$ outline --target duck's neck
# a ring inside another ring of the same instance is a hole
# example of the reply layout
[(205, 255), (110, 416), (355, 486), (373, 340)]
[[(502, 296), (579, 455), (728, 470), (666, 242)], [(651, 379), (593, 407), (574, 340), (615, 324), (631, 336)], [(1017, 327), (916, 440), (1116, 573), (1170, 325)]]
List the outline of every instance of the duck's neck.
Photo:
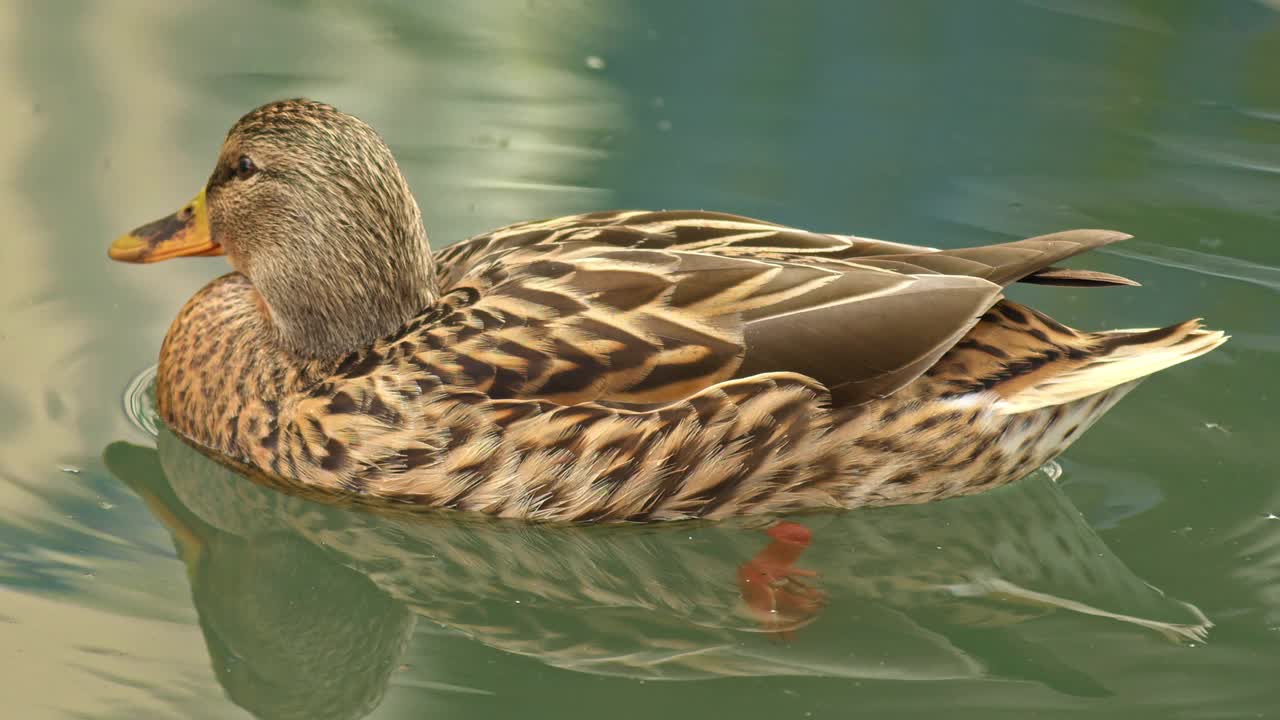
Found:
[(297, 358), (307, 360), (328, 360), (368, 347), (432, 305), (438, 295), (436, 278), (425, 231), (419, 222), (406, 226), (403, 237), (365, 244), (332, 243), (322, 259), (284, 258), (273, 267), (259, 267), (256, 259), (250, 276), (262, 299), (262, 308), (282, 347)]

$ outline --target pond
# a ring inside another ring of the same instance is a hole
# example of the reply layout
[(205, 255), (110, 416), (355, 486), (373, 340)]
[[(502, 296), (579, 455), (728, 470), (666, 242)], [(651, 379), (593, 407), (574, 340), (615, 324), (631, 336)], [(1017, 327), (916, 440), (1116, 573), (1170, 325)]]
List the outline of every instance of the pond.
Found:
[[(0, 289), (0, 508), (0, 698), (21, 718), (693, 717), (1208, 718), (1275, 717), (1280, 707), (1280, 474), (1277, 470), (1280, 330), (1280, 3), (1074, 0), (768, 3), (652, 0), (119, 3), (0, 3), (0, 208), (8, 228)], [(1151, 327), (1200, 316), (1233, 336), (1221, 350), (1153, 377), (1123, 401), (1054, 464), (1004, 489), (932, 505), (788, 517), (799, 544), (758, 520), (664, 526), (551, 528), (441, 514), (415, 518), (326, 506), (263, 488), (216, 465), (154, 425), (147, 376), (168, 324), (191, 292), (228, 268), (220, 257), (141, 267), (110, 263), (104, 249), (116, 234), (174, 209), (204, 183), (226, 129), (250, 107), (294, 95), (321, 99), (366, 119), (387, 138), (417, 194), (435, 248), (519, 220), (614, 208), (708, 208), (810, 228), (940, 247), (986, 244), (1076, 227), (1117, 228), (1136, 237), (1072, 263), (1141, 280), (1141, 289), (1014, 288), (1010, 295), (1080, 329)], [(742, 576), (787, 554), (796, 572), (763, 610)]]

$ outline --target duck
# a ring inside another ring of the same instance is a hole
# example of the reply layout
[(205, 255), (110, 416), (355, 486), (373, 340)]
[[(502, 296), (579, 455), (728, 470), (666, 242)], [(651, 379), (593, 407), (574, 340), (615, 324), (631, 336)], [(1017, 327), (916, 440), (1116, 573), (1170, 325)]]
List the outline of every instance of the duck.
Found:
[(209, 455), (277, 488), (362, 505), (455, 510), (542, 523), (658, 522), (927, 502), (996, 488), (1021, 478), (1060, 454), (1143, 378), (1219, 347), (1228, 337), (1193, 320), (1158, 328), (1080, 332), (1003, 295), (1014, 282), (1086, 288), (1137, 285), (1118, 275), (1058, 265), (1075, 255), (1131, 237), (1117, 231), (1081, 229), (977, 247), (942, 249), (806, 230), (725, 213), (697, 210), (596, 212), (509, 225), (432, 252), (415, 197), (387, 144), (368, 123), (319, 101), (293, 99), (268, 103), (245, 114), (229, 130), (205, 187), (179, 211), (117, 238), (107, 253), (116, 262), (147, 263), (180, 257), (225, 256), (232, 269), (195, 293), (178, 312), (161, 344), (156, 381), (157, 414), (169, 430)]

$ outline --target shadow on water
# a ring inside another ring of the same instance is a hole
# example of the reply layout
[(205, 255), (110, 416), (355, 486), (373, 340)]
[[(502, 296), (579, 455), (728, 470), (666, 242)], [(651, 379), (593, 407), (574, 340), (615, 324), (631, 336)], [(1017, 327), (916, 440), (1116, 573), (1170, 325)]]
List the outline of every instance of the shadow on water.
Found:
[(1132, 633), (1099, 633), (1102, 644), (1147, 633), (1174, 642), (1199, 641), (1212, 625), (1196, 607), (1165, 596), (1131, 572), (1098, 538), (1052, 480), (1041, 474), (989, 493), (935, 504), (738, 522), (617, 527), (550, 527), (451, 515), (386, 516), (323, 505), (263, 488), (223, 467), (161, 429), (156, 450), (118, 442), (105, 450), (105, 463), (169, 530), (186, 570), (215, 675), (233, 701), (260, 717), (363, 717), (379, 705), (421, 618), (495, 649), (575, 672), (641, 679), (683, 680), (752, 676), (917, 680), (1014, 679), (1036, 683), (1069, 696), (1109, 696), (1106, 679), (1090, 672), (1091, 658), (1067, 655), (1023, 633), (1038, 618), (1055, 615), (1132, 629)]

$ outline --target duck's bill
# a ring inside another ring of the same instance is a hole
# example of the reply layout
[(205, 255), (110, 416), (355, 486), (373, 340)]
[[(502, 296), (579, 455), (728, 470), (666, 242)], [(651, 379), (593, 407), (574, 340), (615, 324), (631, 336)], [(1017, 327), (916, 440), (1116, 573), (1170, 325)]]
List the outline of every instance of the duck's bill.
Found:
[(109, 249), (109, 258), (123, 262), (142, 263), (156, 262), (178, 257), (223, 255), (224, 251), (222, 246), (212, 241), (205, 202), (205, 191), (201, 190), (193, 199), (178, 212), (140, 227), (118, 238)]

